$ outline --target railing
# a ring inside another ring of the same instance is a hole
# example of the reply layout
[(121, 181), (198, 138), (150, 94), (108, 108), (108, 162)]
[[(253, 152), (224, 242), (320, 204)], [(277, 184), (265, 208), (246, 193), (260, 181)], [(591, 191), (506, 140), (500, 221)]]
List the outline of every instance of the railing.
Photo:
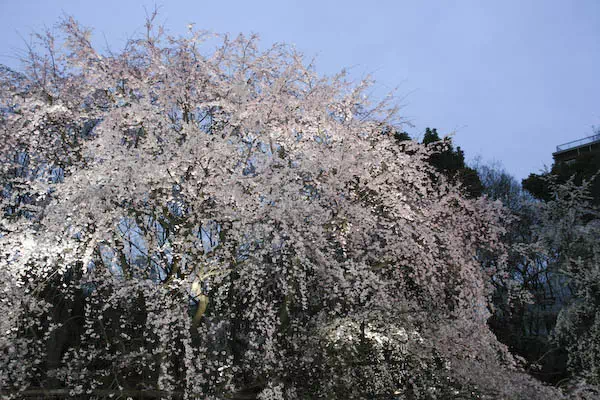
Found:
[(573, 141), (556, 146), (556, 152), (560, 152), (563, 151), (584, 145), (590, 143), (597, 141), (600, 141), (600, 133), (595, 135), (594, 135), (581, 139)]

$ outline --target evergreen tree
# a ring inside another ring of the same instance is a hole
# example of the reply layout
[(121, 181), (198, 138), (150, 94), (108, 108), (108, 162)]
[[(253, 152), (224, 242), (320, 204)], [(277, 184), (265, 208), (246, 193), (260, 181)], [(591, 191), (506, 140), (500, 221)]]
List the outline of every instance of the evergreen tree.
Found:
[(451, 138), (447, 137), (441, 139), (436, 129), (427, 127), (422, 142), (425, 145), (434, 147), (436, 152), (430, 156), (429, 161), (439, 172), (445, 175), (453, 182), (460, 182), (463, 186), (468, 197), (475, 198), (481, 196), (483, 188), (477, 172), (466, 165), (464, 152), (458, 145), (455, 150)]

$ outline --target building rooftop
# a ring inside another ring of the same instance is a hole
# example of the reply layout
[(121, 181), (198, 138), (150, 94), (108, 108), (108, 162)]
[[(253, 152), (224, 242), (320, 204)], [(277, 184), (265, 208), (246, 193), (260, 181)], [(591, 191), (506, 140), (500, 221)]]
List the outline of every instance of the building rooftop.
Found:
[(569, 142), (556, 146), (556, 151), (554, 154), (574, 149), (578, 147), (591, 144), (595, 142), (600, 142), (600, 133), (584, 138)]

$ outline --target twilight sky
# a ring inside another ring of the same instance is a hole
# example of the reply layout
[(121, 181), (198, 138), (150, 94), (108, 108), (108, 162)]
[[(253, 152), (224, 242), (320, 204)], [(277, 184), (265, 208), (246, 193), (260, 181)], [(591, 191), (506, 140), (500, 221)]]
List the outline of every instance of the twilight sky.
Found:
[[(492, 1), (466, 0), (412, 1), (400, 0), (360, 1), (211, 0), (164, 0), (155, 2), (160, 6), (159, 19), (171, 34), (185, 33), (187, 24), (194, 21), (197, 27), (220, 33), (259, 33), (264, 48), (277, 41), (293, 44), (309, 58), (316, 56), (316, 71), (330, 75), (348, 67), (351, 78), (358, 80), (370, 73), (377, 82), (373, 95), (382, 96), (397, 86), (397, 102), (402, 105), (401, 115), (415, 126), (405, 128), (414, 137), (421, 138), (425, 127), (436, 127), (441, 134), (454, 133), (454, 141), (464, 149), (468, 160), (479, 156), (485, 161), (501, 161), (508, 171), (520, 179), (552, 163), (551, 155), (556, 145), (591, 135), (593, 125), (600, 125), (600, 0), (514, 0)], [(117, 0), (88, 1), (82, 0), (0, 0), (0, 62), (19, 70), (18, 56), (31, 32), (53, 26), (63, 14), (72, 15), (84, 25), (94, 27), (94, 42), (103, 49), (107, 42), (113, 50), (120, 49), (128, 37), (143, 32), (144, 6), (151, 10), (155, 3), (147, 1)]]

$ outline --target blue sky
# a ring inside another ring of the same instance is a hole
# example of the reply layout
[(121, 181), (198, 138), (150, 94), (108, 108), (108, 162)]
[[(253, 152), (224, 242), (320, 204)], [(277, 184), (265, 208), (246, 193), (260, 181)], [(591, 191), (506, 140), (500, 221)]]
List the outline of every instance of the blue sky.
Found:
[[(414, 137), (421, 137), (426, 126), (434, 127), (444, 134), (454, 132), (454, 141), (464, 149), (469, 160), (479, 155), (484, 160), (502, 162), (508, 171), (520, 179), (552, 163), (551, 155), (556, 145), (593, 134), (591, 125), (600, 126), (600, 0), (409, 1), (312, 1), (255, 0), (237, 1), (190, 1), (166, 0), (155, 2), (161, 7), (159, 19), (172, 34), (184, 33), (188, 23), (195, 22), (197, 27), (221, 33), (258, 33), (265, 47), (275, 42), (292, 43), (308, 57), (316, 56), (317, 72), (331, 74), (348, 67), (351, 78), (358, 79), (370, 74), (377, 80), (374, 96), (382, 96), (397, 86), (397, 102), (402, 105), (401, 115), (415, 126), (405, 129)], [(153, 9), (154, 2), (140, 1), (0, 0), (0, 62), (14, 68), (20, 67), (16, 55), (31, 32), (53, 26), (63, 14), (72, 15), (83, 24), (94, 28), (95, 42), (102, 47), (107, 41), (113, 49), (119, 49), (129, 37), (143, 31), (144, 8)]]

